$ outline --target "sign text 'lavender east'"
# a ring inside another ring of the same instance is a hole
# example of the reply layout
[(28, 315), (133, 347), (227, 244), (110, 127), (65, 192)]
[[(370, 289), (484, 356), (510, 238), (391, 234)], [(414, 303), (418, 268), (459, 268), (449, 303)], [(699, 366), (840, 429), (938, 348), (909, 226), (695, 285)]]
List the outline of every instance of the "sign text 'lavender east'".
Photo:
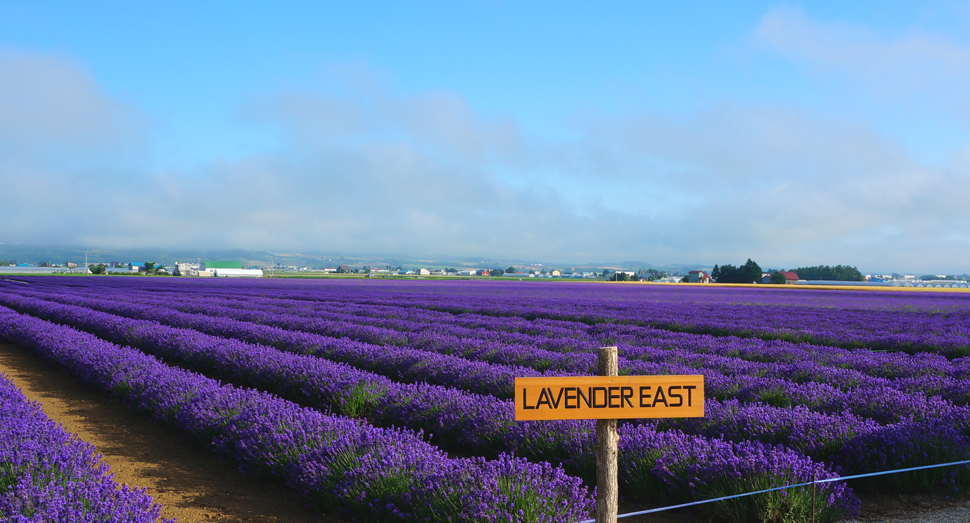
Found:
[(704, 417), (704, 381), (702, 375), (661, 375), (657, 376), (592, 376), (529, 378), (515, 378), (515, 420), (662, 418)]

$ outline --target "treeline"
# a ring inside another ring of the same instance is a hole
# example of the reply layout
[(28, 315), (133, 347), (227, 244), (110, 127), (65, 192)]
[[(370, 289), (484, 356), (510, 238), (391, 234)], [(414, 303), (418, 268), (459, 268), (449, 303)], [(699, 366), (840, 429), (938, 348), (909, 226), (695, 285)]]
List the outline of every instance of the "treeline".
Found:
[[(737, 267), (729, 264), (721, 265), (715, 265), (711, 273), (711, 279), (718, 283), (761, 283), (763, 272), (760, 266), (749, 258), (744, 264)], [(865, 281), (865, 278), (856, 267), (838, 265), (834, 266), (821, 265), (817, 266), (796, 268), (789, 271), (796, 273), (801, 280)], [(772, 280), (773, 283), (786, 283), (782, 277), (779, 281)]]
[(762, 277), (762, 270), (760, 266), (749, 258), (746, 263), (738, 267), (728, 264), (721, 266), (715, 265), (712, 271), (711, 276), (712, 280), (718, 283), (759, 283)]
[(801, 280), (823, 280), (846, 281), (865, 281), (865, 278), (856, 267), (839, 265), (833, 266), (820, 265), (811, 267), (803, 267), (790, 270), (796, 273)]

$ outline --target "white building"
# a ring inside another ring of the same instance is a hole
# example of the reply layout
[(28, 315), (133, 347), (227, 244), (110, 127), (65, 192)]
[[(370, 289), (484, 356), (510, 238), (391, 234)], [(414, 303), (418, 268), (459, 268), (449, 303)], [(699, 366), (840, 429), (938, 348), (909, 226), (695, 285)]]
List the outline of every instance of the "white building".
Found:
[(212, 269), (212, 277), (229, 277), (233, 278), (240, 277), (254, 277), (256, 278), (263, 277), (263, 271), (259, 269), (246, 269), (224, 268), (217, 269)]

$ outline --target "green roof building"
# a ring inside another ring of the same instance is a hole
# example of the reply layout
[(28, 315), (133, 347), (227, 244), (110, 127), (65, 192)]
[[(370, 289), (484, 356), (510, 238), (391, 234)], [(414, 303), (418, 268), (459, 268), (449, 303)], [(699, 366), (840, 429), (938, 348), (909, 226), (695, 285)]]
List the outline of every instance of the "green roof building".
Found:
[(200, 270), (219, 269), (243, 269), (241, 262), (232, 261), (228, 261), (208, 260), (203, 262), (202, 267), (201, 265)]

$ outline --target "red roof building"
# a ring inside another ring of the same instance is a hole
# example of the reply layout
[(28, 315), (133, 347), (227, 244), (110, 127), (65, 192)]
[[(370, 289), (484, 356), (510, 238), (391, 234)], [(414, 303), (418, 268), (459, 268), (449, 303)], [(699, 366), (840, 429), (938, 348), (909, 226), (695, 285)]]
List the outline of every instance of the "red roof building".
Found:
[(694, 270), (688, 272), (688, 282), (693, 283), (711, 283), (711, 278), (706, 272), (698, 270)]

